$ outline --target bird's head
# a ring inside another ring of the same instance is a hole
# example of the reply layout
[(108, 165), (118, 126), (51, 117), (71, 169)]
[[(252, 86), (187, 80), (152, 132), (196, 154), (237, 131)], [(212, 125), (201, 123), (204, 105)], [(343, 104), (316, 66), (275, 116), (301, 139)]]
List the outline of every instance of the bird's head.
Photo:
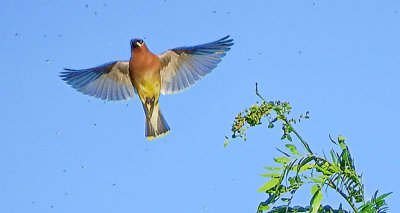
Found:
[(140, 48), (145, 46), (144, 41), (141, 39), (132, 39), (131, 42), (131, 48), (132, 50), (135, 49), (139, 48), (140, 50)]

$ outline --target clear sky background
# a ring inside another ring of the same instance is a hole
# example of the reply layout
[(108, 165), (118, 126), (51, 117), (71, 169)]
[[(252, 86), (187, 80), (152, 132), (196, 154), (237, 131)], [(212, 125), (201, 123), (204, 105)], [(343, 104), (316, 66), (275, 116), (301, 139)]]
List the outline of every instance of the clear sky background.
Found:
[[(368, 199), (377, 188), (382, 192), (395, 192), (387, 201), (393, 211), (400, 197), (400, 186), (396, 181), (400, 174), (399, 152), (400, 56), (400, 5), (398, 1), (273, 1), (269, 0), (247, 1), (179, 1), (175, 0), (139, 1), (50, 0), (24, 1), (2, 1), (0, 9), (0, 97), (0, 212), (144, 212), (148, 213), (163, 212), (255, 212), (259, 203), (268, 196), (255, 191), (267, 180), (257, 175), (264, 172), (263, 167), (273, 165), (272, 158), (280, 155), (274, 148), (282, 145), (279, 128), (271, 130), (263, 126), (249, 130), (247, 142), (233, 141), (224, 149), (223, 143), (230, 130), (235, 114), (259, 100), (254, 93), (254, 83), (258, 81), (260, 91), (267, 100), (289, 101), (294, 108), (293, 116), (309, 110), (311, 118), (295, 127), (319, 154), (332, 148), (327, 135), (345, 135), (359, 172), (363, 174)], [(130, 38), (144, 38), (151, 52), (161, 53), (170, 48), (200, 44), (216, 40), (230, 34), (235, 44), (215, 70), (188, 90), (181, 93), (160, 97), (160, 107), (171, 128), (171, 133), (161, 139), (149, 142), (144, 138), (144, 113), (138, 98), (123, 102), (105, 102), (80, 94), (63, 82), (58, 76), (63, 67), (78, 69), (91, 67), (115, 60), (128, 60), (130, 56)], [(336, 204), (343, 201), (331, 194), (322, 202)], [(296, 202), (307, 202), (311, 196), (308, 192)]]

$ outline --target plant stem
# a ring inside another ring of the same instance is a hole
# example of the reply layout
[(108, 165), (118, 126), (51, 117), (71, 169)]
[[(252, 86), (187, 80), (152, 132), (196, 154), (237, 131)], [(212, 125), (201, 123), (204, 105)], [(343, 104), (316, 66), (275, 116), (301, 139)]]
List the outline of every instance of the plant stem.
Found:
[(357, 208), (354, 205), (349, 198), (349, 197), (340, 190), (337, 187), (332, 181), (329, 181), (328, 186), (329, 186), (339, 193), (349, 204), (354, 211), (356, 213), (358, 212)]
[(287, 119), (285, 116), (283, 120), (285, 123), (285, 124), (289, 125), (292, 129), (293, 132), (301, 142), (305, 148), (308, 152), (309, 154), (313, 155), (313, 153), (310, 148), (308, 144), (300, 135), (293, 127)]
[(264, 101), (265, 101), (265, 100), (261, 95), (258, 90), (258, 84), (256, 81), (255, 85), (256, 89), (256, 95)]

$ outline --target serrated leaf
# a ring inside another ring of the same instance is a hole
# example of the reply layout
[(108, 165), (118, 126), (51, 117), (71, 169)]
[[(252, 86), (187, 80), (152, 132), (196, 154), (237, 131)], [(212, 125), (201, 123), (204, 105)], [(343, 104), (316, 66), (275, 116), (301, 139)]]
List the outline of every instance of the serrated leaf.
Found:
[(290, 161), (290, 158), (286, 157), (277, 157), (279, 158), (274, 158), (274, 161), (278, 163), (286, 163)]
[(280, 181), (280, 179), (278, 178), (273, 178), (267, 182), (261, 187), (257, 190), (257, 192), (261, 192), (266, 191), (276, 186)]
[(287, 144), (285, 145), (291, 152), (292, 153), (297, 155), (301, 155), (297, 150), (296, 146), (295, 146), (291, 144)]

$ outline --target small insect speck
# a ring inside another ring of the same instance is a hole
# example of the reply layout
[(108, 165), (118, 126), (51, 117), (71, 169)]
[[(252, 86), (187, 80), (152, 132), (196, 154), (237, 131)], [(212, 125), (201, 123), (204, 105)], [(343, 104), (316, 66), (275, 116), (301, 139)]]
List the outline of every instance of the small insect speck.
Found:
[(15, 32), (14, 36), (18, 36), (20, 34), (16, 33)]
[(63, 172), (65, 173), (66, 171), (64, 168)]
[(112, 186), (116, 186), (116, 182), (115, 184), (114, 182)]
[(231, 12), (227, 12), (228, 15), (232, 13)]
[(96, 16), (98, 14), (96, 10), (94, 13)]
[(86, 4), (85, 7), (88, 8), (88, 4)]
[(248, 61), (251, 61), (250, 57), (249, 59), (248, 57)]
[(103, 7), (107, 6), (106, 5), (106, 3), (103, 3)]
[(48, 36), (45, 34), (44, 33), (43, 38), (46, 38)]
[(302, 51), (300, 50), (299, 49), (298, 54), (302, 54)]
[(62, 34), (58, 34), (57, 37), (62, 37)]
[(95, 123), (92, 125), (97, 126), (97, 124)]
[(49, 64), (51, 62), (49, 61), (51, 60), (47, 59), (44, 61)]
[(214, 11), (213, 9), (213, 13), (216, 13), (215, 9)]
[(57, 130), (56, 135), (61, 135), (61, 133), (62, 132), (58, 131)]

